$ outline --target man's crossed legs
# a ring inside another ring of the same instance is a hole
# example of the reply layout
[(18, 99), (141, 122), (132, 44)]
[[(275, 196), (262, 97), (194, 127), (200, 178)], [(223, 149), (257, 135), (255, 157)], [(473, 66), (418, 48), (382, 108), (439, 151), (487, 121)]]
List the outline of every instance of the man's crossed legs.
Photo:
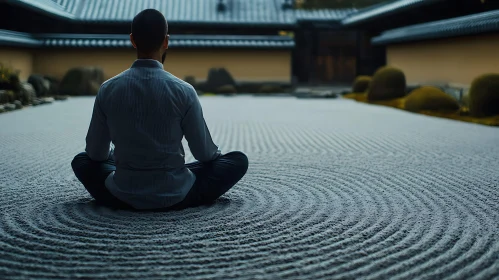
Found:
[[(231, 188), (246, 174), (248, 167), (248, 159), (246, 155), (241, 152), (230, 152), (208, 163), (194, 162), (185, 165), (196, 175), (196, 181), (182, 202), (161, 210), (178, 210), (208, 204), (212, 202), (225, 193)], [(109, 192), (105, 185), (105, 181), (109, 174), (116, 170), (115, 161), (111, 158), (103, 162), (98, 162), (91, 160), (85, 152), (76, 155), (71, 164), (75, 175), (84, 186), (97, 203), (111, 207), (125, 209), (132, 209), (132, 207), (118, 199)]]

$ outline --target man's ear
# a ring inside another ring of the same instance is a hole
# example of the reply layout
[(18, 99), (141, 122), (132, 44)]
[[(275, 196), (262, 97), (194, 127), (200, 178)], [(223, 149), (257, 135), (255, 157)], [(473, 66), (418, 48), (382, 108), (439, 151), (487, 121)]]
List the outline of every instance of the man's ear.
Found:
[(132, 44), (135, 49), (137, 48), (136, 45), (134, 41), (133, 34), (130, 34), (130, 40)]
[(168, 49), (169, 43), (169, 35), (167, 35), (166, 34), (165, 39), (163, 43), (163, 47), (164, 49)]

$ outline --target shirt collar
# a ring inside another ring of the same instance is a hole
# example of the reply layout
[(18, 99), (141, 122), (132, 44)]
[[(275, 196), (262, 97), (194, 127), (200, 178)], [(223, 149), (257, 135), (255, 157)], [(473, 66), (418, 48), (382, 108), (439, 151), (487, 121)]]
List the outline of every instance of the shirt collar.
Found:
[(133, 63), (131, 67), (134, 68), (142, 67), (153, 68), (159, 68), (163, 69), (164, 68), (162, 64), (158, 61), (153, 59), (136, 59)]

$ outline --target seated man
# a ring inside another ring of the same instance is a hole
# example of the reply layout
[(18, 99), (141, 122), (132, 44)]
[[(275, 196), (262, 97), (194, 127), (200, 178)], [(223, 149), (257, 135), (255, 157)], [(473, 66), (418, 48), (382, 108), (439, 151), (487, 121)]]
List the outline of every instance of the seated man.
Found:
[[(205, 121), (197, 94), (192, 86), (164, 70), (163, 65), (169, 41), (168, 26), (164, 17), (159, 11), (148, 9), (141, 12), (133, 19), (130, 37), (132, 44), (137, 50), (137, 58), (129, 69), (103, 83), (96, 97), (91, 120), (86, 140), (86, 151), (77, 155), (72, 162), (72, 167), (76, 176), (98, 203), (113, 207), (146, 210), (182, 209), (212, 202), (226, 192), (244, 176), (248, 167), (248, 158), (242, 152), (233, 152), (223, 155), (213, 142)], [(181, 140), (185, 136), (196, 162), (185, 165), (184, 152)], [(113, 150), (110, 145), (111, 141), (116, 146)]]

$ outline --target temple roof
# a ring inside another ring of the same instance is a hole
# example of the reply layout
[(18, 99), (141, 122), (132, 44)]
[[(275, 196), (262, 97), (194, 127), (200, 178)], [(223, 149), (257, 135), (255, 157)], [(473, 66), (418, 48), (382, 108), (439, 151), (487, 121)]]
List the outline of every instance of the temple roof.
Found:
[[(128, 35), (124, 34), (38, 34), (34, 35), (25, 33), (4, 30), (0, 30), (0, 45), (28, 47), (53, 47), (76, 48), (132, 48)], [(288, 49), (293, 48), (295, 44), (293, 38), (285, 36), (262, 36), (240, 35), (171, 35), (170, 40), (170, 47), (175, 48), (179, 47), (186, 48), (209, 48), (213, 47), (220, 48), (248, 48), (281, 49)]]
[(347, 26), (353, 26), (358, 24), (371, 22), (387, 16), (395, 14), (422, 7), (428, 5), (432, 5), (438, 2), (446, 1), (444, 0), (395, 0), (393, 1), (383, 2), (376, 5), (370, 6), (352, 13), (343, 19), (342, 20), (342, 25)]
[[(339, 21), (348, 15), (356, 11), (355, 9), (323, 10), (301, 10), (284, 8), (285, 0), (160, 0), (139, 1), (135, 0), (6, 0), (11, 4), (25, 7), (51, 16), (73, 21), (86, 22), (130, 22), (137, 13), (148, 8), (153, 8), (162, 12), (169, 22), (198, 24), (210, 23), (238, 25), (293, 25), (300, 20)], [(224, 9), (219, 9), (219, 5), (223, 5)]]
[(409, 26), (385, 31), (379, 36), (372, 39), (372, 44), (384, 44), (405, 42), (432, 39), (480, 34), (499, 31), (499, 10), (492, 11), (460, 17), (414, 25)]

